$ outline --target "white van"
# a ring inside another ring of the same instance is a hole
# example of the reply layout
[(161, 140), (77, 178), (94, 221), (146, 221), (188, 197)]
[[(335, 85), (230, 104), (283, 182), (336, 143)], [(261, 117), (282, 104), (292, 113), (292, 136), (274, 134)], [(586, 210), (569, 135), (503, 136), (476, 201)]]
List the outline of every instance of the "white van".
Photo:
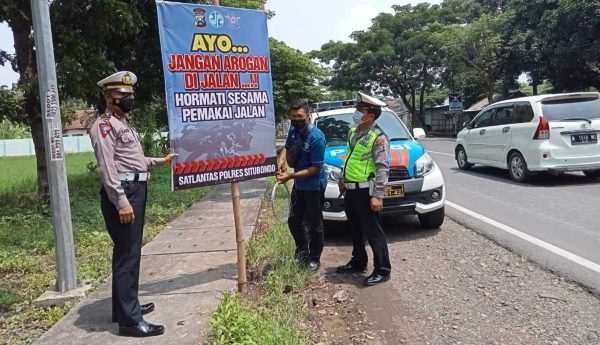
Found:
[(571, 171), (581, 171), (590, 178), (600, 178), (600, 146), (598, 142), (598, 136), (600, 132), (600, 93), (593, 92), (540, 95), (507, 100), (495, 103), (484, 109), (458, 133), (455, 145), (455, 155), (459, 169), (466, 170), (477, 164), (508, 169), (512, 179), (518, 182), (524, 182), (536, 172), (545, 171), (555, 173)]

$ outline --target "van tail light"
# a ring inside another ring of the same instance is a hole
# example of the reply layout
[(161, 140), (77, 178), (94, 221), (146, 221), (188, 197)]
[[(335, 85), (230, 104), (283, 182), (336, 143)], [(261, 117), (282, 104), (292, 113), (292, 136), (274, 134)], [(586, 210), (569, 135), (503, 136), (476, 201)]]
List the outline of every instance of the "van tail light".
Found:
[(536, 140), (548, 140), (550, 137), (550, 131), (549, 122), (542, 116), (540, 116), (540, 120), (534, 135), (533, 139)]

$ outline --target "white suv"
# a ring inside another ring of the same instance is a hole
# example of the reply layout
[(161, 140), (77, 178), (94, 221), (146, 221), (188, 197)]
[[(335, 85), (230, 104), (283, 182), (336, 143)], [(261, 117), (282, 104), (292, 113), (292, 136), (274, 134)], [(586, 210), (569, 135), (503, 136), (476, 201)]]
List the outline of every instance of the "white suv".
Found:
[(594, 92), (554, 94), (519, 98), (495, 103), (484, 109), (458, 133), (455, 145), (455, 154), (459, 169), (468, 170), (475, 164), (479, 164), (508, 169), (512, 179), (518, 182), (524, 182), (536, 172), (545, 171), (556, 173), (571, 171), (583, 171), (587, 177), (600, 178), (600, 146), (598, 142), (598, 136), (600, 132), (600, 93)]

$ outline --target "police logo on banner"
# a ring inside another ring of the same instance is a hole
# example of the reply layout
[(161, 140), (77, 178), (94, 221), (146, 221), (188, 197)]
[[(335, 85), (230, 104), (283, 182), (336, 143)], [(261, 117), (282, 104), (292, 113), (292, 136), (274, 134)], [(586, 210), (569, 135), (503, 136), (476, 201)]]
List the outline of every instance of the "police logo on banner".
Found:
[(225, 16), (226, 17), (228, 21), (227, 27), (231, 29), (239, 29), (240, 27), (240, 19), (241, 17), (234, 14), (235, 13), (230, 13)]
[(223, 16), (220, 12), (216, 11), (214, 11), (210, 13), (209, 18), (209, 22), (213, 27), (218, 28), (222, 27), (225, 21), (224, 17)]
[(195, 8), (194, 10), (193, 8), (194, 18), (194, 22), (195, 26), (200, 27), (205, 27), (206, 25), (205, 10), (201, 8)]

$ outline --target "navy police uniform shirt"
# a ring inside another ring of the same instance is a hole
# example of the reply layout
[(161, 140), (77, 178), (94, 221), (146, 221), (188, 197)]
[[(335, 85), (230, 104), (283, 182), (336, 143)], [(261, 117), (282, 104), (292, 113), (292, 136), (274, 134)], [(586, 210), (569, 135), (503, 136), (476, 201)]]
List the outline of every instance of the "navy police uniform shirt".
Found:
[(311, 126), (307, 132), (300, 134), (293, 124), (289, 131), (285, 146), (287, 150), (298, 140), (305, 140), (294, 168), (295, 172), (303, 170), (312, 166), (321, 167), (320, 174), (311, 176), (306, 178), (301, 178), (295, 179), (295, 188), (299, 190), (310, 191), (315, 191), (326, 187), (327, 183), (327, 178), (324, 166), (325, 148), (325, 137), (323, 133), (320, 129)]

